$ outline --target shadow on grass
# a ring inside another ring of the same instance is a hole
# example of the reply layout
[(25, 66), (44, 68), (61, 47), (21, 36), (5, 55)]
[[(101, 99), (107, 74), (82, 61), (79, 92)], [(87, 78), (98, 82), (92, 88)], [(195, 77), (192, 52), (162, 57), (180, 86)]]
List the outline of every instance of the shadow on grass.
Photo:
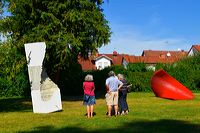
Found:
[[(3, 98), (5, 99), (0, 99), (0, 112), (16, 112), (21, 111), (28, 112), (32, 111), (32, 103), (31, 99), (19, 98)], [(83, 101), (83, 96), (65, 96), (67, 97), (62, 97), (62, 101)]]
[(7, 98), (3, 99), (0, 99), (0, 112), (9, 112), (24, 111), (28, 111), (32, 110), (32, 107), (31, 100), (22, 98)]
[(165, 120), (151, 121), (139, 121), (128, 123), (125, 124), (120, 127), (116, 127), (115, 129), (104, 129), (92, 131), (88, 131), (84, 129), (76, 127), (67, 127), (60, 129), (55, 129), (54, 127), (50, 126), (45, 126), (37, 127), (36, 126), (35, 131), (29, 131), (18, 132), (21, 133), (85, 133), (89, 132), (102, 133), (142, 133), (196, 133), (200, 132), (200, 125), (194, 124), (189, 123), (189, 122), (177, 120), (167, 120), (163, 119)]

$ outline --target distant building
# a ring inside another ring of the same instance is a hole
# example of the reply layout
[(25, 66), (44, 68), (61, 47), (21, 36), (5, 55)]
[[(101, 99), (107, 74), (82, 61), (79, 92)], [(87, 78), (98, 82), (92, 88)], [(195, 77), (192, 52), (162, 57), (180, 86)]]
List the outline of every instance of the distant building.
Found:
[(107, 67), (111, 66), (112, 60), (112, 59), (105, 55), (102, 55), (94, 59), (95, 63), (95, 65), (96, 69), (101, 70)]
[(188, 52), (186, 51), (181, 50), (179, 51), (168, 51), (150, 50), (144, 50), (141, 56), (136, 56), (125, 54), (120, 54), (115, 51), (111, 54), (99, 54), (98, 51), (95, 55), (91, 56), (87, 59), (86, 60), (80, 57), (79, 56), (78, 61), (81, 65), (83, 70), (87, 71), (88, 70), (101, 70), (107, 67), (109, 67), (113, 65), (121, 65), (125, 67), (126, 68), (129, 63), (145, 63), (150, 69), (154, 69), (154, 66), (158, 63), (173, 63), (177, 61), (186, 56), (187, 56)]
[(192, 56), (200, 52), (200, 45), (192, 45), (192, 46), (188, 52), (188, 56)]
[(78, 58), (78, 62), (81, 64), (82, 68), (82, 70), (87, 70), (85, 71), (90, 70), (101, 70), (107, 67), (110, 67), (112, 65), (122, 65), (122, 58), (123, 56), (119, 54), (115, 51), (114, 50), (113, 54), (100, 54), (96, 53), (96, 55), (91, 56), (87, 59), (86, 60), (80, 57)]

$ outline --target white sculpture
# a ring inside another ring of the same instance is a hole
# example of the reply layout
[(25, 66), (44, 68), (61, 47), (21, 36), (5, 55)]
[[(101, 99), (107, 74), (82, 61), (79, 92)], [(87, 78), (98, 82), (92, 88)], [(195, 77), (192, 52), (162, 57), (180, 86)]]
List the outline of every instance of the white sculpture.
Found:
[(31, 93), (33, 108), (33, 112), (36, 113), (48, 113), (62, 110), (62, 108), (60, 90), (56, 84), (49, 78), (48, 78), (47, 74), (45, 70), (42, 66), (43, 66), (43, 62), (45, 55), (45, 51), (46, 47), (45, 42), (38, 42), (34, 43), (30, 43), (24, 44), (25, 48), (27, 63), (28, 67), (29, 79), (31, 87)]

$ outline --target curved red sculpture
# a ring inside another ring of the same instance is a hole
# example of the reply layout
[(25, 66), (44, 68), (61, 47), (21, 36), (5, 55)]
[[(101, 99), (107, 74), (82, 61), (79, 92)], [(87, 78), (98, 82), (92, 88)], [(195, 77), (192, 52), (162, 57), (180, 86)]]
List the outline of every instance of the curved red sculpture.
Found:
[(174, 78), (171, 76), (166, 72), (162, 69), (156, 71), (153, 76), (151, 80), (151, 87), (155, 95), (158, 97), (169, 99), (178, 100), (190, 100), (194, 98), (194, 96), (191, 91), (184, 86)]

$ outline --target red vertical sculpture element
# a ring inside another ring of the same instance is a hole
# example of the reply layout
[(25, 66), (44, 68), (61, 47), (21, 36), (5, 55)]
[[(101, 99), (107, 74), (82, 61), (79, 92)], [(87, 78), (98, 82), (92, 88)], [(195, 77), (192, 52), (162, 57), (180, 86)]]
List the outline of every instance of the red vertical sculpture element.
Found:
[(155, 95), (158, 97), (170, 99), (177, 100), (190, 100), (194, 98), (194, 96), (191, 91), (184, 86), (174, 78), (168, 74), (168, 73), (161, 69), (157, 71), (156, 71), (153, 76), (151, 80), (151, 87)]

